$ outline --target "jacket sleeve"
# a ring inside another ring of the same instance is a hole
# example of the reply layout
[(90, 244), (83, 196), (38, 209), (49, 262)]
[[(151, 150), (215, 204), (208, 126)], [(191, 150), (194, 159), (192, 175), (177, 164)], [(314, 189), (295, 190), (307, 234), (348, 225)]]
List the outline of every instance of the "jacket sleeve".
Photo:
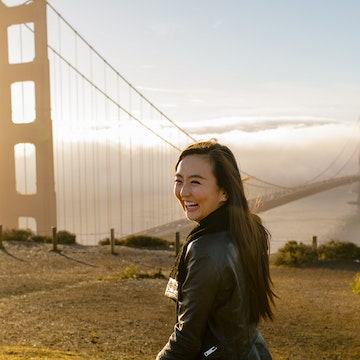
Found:
[(198, 358), (207, 325), (207, 321), (217, 292), (220, 279), (219, 272), (212, 256), (207, 253), (206, 240), (204, 241), (194, 241), (191, 245), (185, 258), (187, 270), (187, 275), (185, 280), (181, 287), (181, 293), (179, 303), (178, 320), (170, 337), (168, 342), (158, 355), (156, 360), (192, 360)]

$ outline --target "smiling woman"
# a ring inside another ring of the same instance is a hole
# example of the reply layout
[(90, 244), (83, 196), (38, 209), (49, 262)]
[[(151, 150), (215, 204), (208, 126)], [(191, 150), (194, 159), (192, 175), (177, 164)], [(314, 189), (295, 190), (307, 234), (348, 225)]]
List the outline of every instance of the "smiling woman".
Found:
[(166, 344), (157, 356), (156, 360), (187, 359), (236, 359), (271, 360), (271, 356), (265, 342), (257, 329), (260, 319), (272, 319), (272, 308), (274, 297), (269, 269), (269, 234), (262, 224), (259, 217), (250, 211), (236, 160), (230, 149), (213, 140), (191, 144), (180, 153), (176, 166), (174, 193), (189, 220), (197, 223), (186, 239), (177, 257), (164, 294), (176, 302), (176, 322), (174, 330)]

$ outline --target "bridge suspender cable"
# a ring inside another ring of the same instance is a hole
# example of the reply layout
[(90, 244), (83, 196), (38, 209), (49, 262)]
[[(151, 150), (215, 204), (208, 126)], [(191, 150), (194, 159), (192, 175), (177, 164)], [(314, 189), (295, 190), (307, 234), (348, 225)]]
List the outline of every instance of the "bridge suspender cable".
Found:
[[(70, 23), (66, 21), (62, 15), (47, 1), (47, 5), (56, 13), (58, 17), (62, 19), (67, 26), (90, 48), (116, 75), (120, 78), (134, 91), (142, 98), (152, 107), (157, 111), (175, 127), (193, 141), (197, 140), (179, 126), (167, 116), (149, 100), (141, 93), (128, 81), (108, 62), (102, 55), (93, 48), (89, 42), (84, 39)], [(60, 56), (62, 55), (56, 54), (59, 56), (65, 61), (68, 62)], [(55, 51), (54, 48), (50, 50)]]
[[(249, 180), (253, 179), (258, 181), (264, 184), (272, 186), (278, 188), (284, 189), (288, 189), (291, 187), (288, 187), (272, 183), (268, 182), (265, 181), (249, 174), (244, 171), (241, 171), (242, 174), (246, 175)], [(245, 181), (247, 180), (246, 178)]]
[[(62, 60), (87, 82), (97, 91), (100, 93), (116, 106), (121, 110), (126, 113), (129, 117), (137, 122), (146, 129), (160, 139), (165, 142), (169, 145), (177, 150), (181, 151), (182, 150), (175, 145), (174, 145), (161, 135), (160, 135), (145, 124), (138, 118), (133, 115), (127, 110), (119, 104), (112, 98), (108, 95), (101, 89), (78, 70), (69, 62), (65, 59), (53, 48), (49, 46), (49, 49), (55, 53)], [(193, 138), (191, 137), (191, 139), (195, 139)]]
[(360, 149), (360, 145), (358, 145), (353, 152), (349, 158), (345, 163), (333, 176), (333, 178), (335, 177), (348, 165), (355, 155), (356, 154), (357, 154)]
[[(327, 172), (335, 163), (340, 157), (343, 153), (344, 152), (347, 145), (347, 142), (343, 147), (342, 149), (333, 161), (319, 174), (306, 182), (306, 183), (310, 183), (319, 178)], [(347, 162), (345, 166), (341, 168), (341, 169), (335, 176), (346, 166), (348, 162)], [(351, 157), (353, 156), (352, 154)], [(350, 159), (351, 161), (351, 158)]]

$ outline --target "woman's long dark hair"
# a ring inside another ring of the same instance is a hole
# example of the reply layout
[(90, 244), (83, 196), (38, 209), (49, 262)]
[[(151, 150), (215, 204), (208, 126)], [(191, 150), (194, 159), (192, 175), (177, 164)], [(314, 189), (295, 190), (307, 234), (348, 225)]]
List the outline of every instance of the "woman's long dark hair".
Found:
[(177, 162), (176, 167), (183, 158), (190, 155), (207, 155), (211, 162), (218, 186), (224, 190), (227, 195), (227, 205), (229, 209), (230, 223), (230, 236), (238, 248), (241, 255), (242, 265), (245, 276), (247, 295), (247, 300), (250, 311), (249, 318), (249, 323), (258, 323), (261, 318), (273, 319), (272, 307), (275, 295), (272, 289), (272, 283), (269, 270), (269, 244), (270, 234), (263, 225), (261, 219), (256, 214), (251, 212), (244, 191), (243, 184), (238, 166), (235, 158), (230, 149), (226, 146), (220, 144), (213, 140), (197, 143), (189, 146), (181, 153)]

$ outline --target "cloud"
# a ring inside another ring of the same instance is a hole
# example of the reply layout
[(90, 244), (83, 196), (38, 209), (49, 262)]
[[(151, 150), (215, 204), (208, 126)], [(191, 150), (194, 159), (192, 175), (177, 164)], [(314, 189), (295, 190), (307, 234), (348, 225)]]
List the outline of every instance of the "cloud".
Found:
[(180, 94), (184, 94), (188, 93), (188, 91), (187, 89), (183, 89), (165, 88), (160, 88), (144, 86), (139, 85), (137, 88), (138, 90), (156, 93), (163, 93)]
[(200, 135), (212, 133), (222, 134), (238, 130), (238, 131), (250, 133), (257, 133), (269, 130), (276, 130), (282, 128), (295, 128), (293, 129), (308, 128), (318, 126), (323, 126), (337, 123), (336, 120), (326, 118), (308, 117), (228, 117), (226, 118), (220, 118), (212, 120), (187, 123), (183, 123), (182, 127), (188, 131), (195, 134)]
[(354, 174), (358, 171), (359, 137), (360, 130), (358, 125), (338, 122), (329, 118), (305, 117), (257, 117), (239, 118), (233, 117), (231, 118), (220, 118), (211, 122), (185, 123), (184, 127), (197, 139), (204, 140), (215, 137), (221, 143), (228, 145), (235, 153), (243, 171), (261, 179), (284, 186), (293, 186), (310, 180), (325, 172), (320, 180), (336, 175), (341, 170), (340, 175)]

